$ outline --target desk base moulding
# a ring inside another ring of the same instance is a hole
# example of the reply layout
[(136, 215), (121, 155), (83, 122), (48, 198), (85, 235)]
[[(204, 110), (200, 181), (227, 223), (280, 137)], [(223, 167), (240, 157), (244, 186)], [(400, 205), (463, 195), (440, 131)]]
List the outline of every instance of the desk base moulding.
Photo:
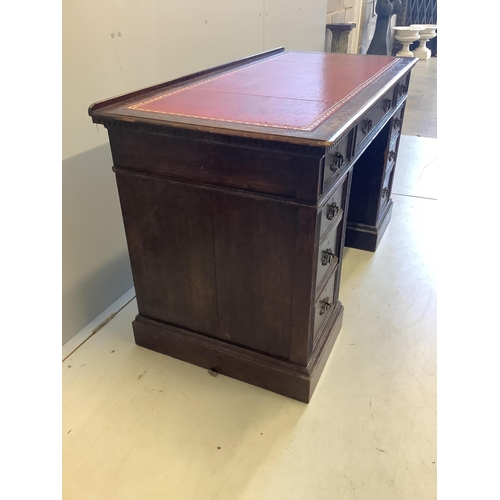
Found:
[(146, 348), (236, 379), (306, 403), (310, 401), (319, 379), (341, 329), (343, 313), (343, 307), (339, 301), (325, 323), (312, 353), (309, 362), (305, 367), (241, 347), (153, 320), (138, 315), (133, 323), (133, 328), (136, 344)]

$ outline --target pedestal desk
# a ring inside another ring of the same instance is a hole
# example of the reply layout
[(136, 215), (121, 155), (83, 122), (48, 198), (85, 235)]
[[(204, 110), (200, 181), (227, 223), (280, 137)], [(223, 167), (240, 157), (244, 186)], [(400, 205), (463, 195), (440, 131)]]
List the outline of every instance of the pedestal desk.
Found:
[(286, 51), (280, 48), (91, 105), (89, 113), (95, 123), (104, 125), (108, 130), (139, 312), (132, 325), (136, 344), (304, 402), (309, 402), (341, 327), (343, 307), (338, 298), (344, 245), (374, 251), (389, 221), (392, 207), (391, 190), (411, 69), (417, 60), (393, 57)]

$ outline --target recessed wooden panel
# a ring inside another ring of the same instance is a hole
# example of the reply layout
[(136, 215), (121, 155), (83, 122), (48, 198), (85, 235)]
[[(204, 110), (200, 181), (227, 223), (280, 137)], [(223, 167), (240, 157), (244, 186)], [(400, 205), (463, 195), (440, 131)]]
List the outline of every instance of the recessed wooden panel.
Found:
[(117, 181), (139, 310), (139, 314), (205, 334), (216, 335), (217, 325), (215, 272), (213, 258), (214, 252), (210, 193), (185, 185), (173, 185), (165, 180), (121, 173), (117, 170)]
[(217, 272), (217, 296), (219, 312), (219, 335), (221, 339), (284, 358), (290, 358), (292, 307), (293, 268), (295, 245), (295, 231), (297, 207), (282, 203), (214, 193), (214, 217), (215, 257)]

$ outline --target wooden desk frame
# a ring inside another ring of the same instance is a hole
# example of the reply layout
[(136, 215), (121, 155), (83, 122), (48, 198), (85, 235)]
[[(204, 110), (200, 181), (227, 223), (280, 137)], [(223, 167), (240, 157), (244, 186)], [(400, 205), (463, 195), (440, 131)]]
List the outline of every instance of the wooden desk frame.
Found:
[[(396, 57), (387, 71), (366, 83), (362, 90), (312, 130), (267, 129), (251, 124), (217, 123), (190, 117), (154, 116), (130, 108), (137, 103), (169, 90), (185, 86), (284, 53), (283, 47), (159, 85), (93, 104), (88, 111), (94, 122), (104, 125), (108, 130), (139, 310), (133, 325), (136, 344), (308, 403), (342, 326), (343, 307), (338, 298), (344, 244), (374, 252), (389, 222), (392, 208), (391, 191), (411, 70), (416, 61)], [(331, 54), (336, 57), (374, 57)]]

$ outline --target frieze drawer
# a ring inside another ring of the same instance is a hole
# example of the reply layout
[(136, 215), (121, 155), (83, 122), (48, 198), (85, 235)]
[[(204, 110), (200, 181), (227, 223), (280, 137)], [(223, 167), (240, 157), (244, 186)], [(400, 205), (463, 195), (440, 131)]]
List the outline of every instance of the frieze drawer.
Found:
[(318, 336), (321, 330), (321, 328), (329, 314), (335, 307), (335, 286), (339, 267), (337, 265), (334, 271), (331, 275), (327, 283), (315, 304), (315, 312), (313, 332), (313, 346)]
[(378, 127), (379, 123), (384, 117), (388, 113), (393, 109), (393, 89), (392, 89), (384, 95), (359, 121), (357, 125), (356, 138), (356, 151), (362, 143), (368, 142), (364, 140), (373, 136), (374, 132)]
[(338, 143), (336, 147), (325, 156), (323, 164), (323, 177), (322, 192), (324, 192), (326, 187), (337, 178), (342, 169), (347, 166), (350, 160), (351, 156), (349, 147), (351, 142), (352, 132), (350, 132)]

